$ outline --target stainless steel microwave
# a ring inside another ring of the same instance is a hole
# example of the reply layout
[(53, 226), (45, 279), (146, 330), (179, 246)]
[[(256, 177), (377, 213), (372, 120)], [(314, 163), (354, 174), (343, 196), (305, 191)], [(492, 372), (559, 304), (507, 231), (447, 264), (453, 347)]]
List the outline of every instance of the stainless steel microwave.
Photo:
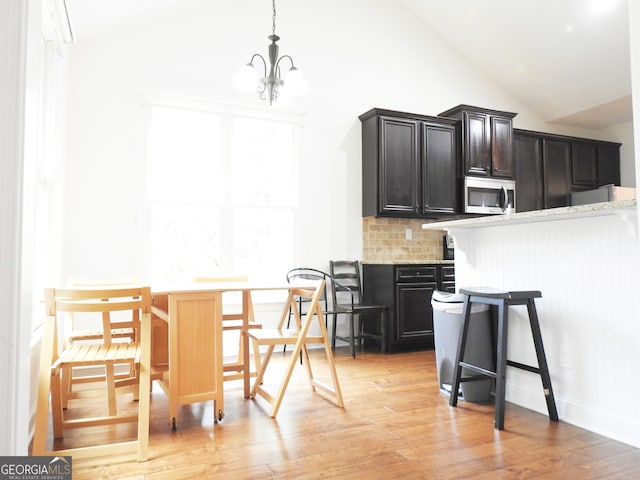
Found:
[(465, 177), (464, 185), (465, 209), (465, 213), (488, 214), (503, 214), (514, 213), (516, 209), (515, 199), (516, 197), (516, 185), (514, 180), (477, 177)]

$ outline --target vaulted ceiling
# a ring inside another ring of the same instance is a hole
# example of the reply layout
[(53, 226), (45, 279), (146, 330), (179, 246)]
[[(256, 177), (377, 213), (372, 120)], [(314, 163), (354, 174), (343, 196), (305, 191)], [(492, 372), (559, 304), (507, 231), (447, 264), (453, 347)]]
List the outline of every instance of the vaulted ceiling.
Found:
[[(411, 10), (470, 62), (486, 73), (542, 119), (548, 122), (594, 129), (615, 125), (632, 120), (627, 0), (396, 0)], [(158, 9), (183, 8), (211, 4), (211, 0), (71, 0), (71, 14), (74, 30), (79, 38), (93, 30), (107, 28), (117, 22), (123, 22)]]
[(632, 120), (627, 0), (455, 0), (451, 1), (421, 0), (399, 0), (422, 17), (426, 23), (470, 61), (489, 75), (545, 121), (588, 128), (601, 128)]

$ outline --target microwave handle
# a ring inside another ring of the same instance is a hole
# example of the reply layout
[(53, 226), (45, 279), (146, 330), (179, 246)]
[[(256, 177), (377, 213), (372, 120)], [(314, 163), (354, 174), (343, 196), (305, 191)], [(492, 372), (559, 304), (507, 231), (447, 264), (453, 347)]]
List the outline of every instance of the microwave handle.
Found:
[(501, 207), (503, 212), (505, 211), (508, 206), (508, 192), (506, 186), (503, 185), (501, 188)]

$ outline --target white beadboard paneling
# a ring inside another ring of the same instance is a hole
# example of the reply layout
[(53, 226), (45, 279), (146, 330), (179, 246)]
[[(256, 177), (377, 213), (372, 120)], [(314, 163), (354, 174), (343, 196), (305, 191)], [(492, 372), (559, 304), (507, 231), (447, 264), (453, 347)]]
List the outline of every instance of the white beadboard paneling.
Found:
[[(640, 446), (640, 383), (637, 354), (640, 337), (640, 317), (638, 309), (640, 245), (635, 235), (637, 216), (633, 210), (627, 220), (617, 215), (470, 229), (456, 236), (457, 248), (472, 253), (470, 262), (456, 260), (456, 282), (459, 287), (479, 285), (493, 286), (510, 290), (532, 289), (541, 290), (543, 297), (536, 301), (544, 343), (561, 420), (577, 425), (635, 446)], [(508, 372), (507, 401), (547, 414), (539, 376), (510, 368)], [(511, 308), (508, 353), (510, 359), (536, 364), (529, 326), (524, 309)]]

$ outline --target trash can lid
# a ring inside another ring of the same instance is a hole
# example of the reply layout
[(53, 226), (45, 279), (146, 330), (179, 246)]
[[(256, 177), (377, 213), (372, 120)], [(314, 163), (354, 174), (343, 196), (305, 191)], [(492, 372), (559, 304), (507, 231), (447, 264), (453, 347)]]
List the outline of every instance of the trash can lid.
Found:
[(432, 295), (432, 301), (436, 302), (447, 303), (463, 303), (466, 295), (452, 293), (443, 291), (435, 290)]

